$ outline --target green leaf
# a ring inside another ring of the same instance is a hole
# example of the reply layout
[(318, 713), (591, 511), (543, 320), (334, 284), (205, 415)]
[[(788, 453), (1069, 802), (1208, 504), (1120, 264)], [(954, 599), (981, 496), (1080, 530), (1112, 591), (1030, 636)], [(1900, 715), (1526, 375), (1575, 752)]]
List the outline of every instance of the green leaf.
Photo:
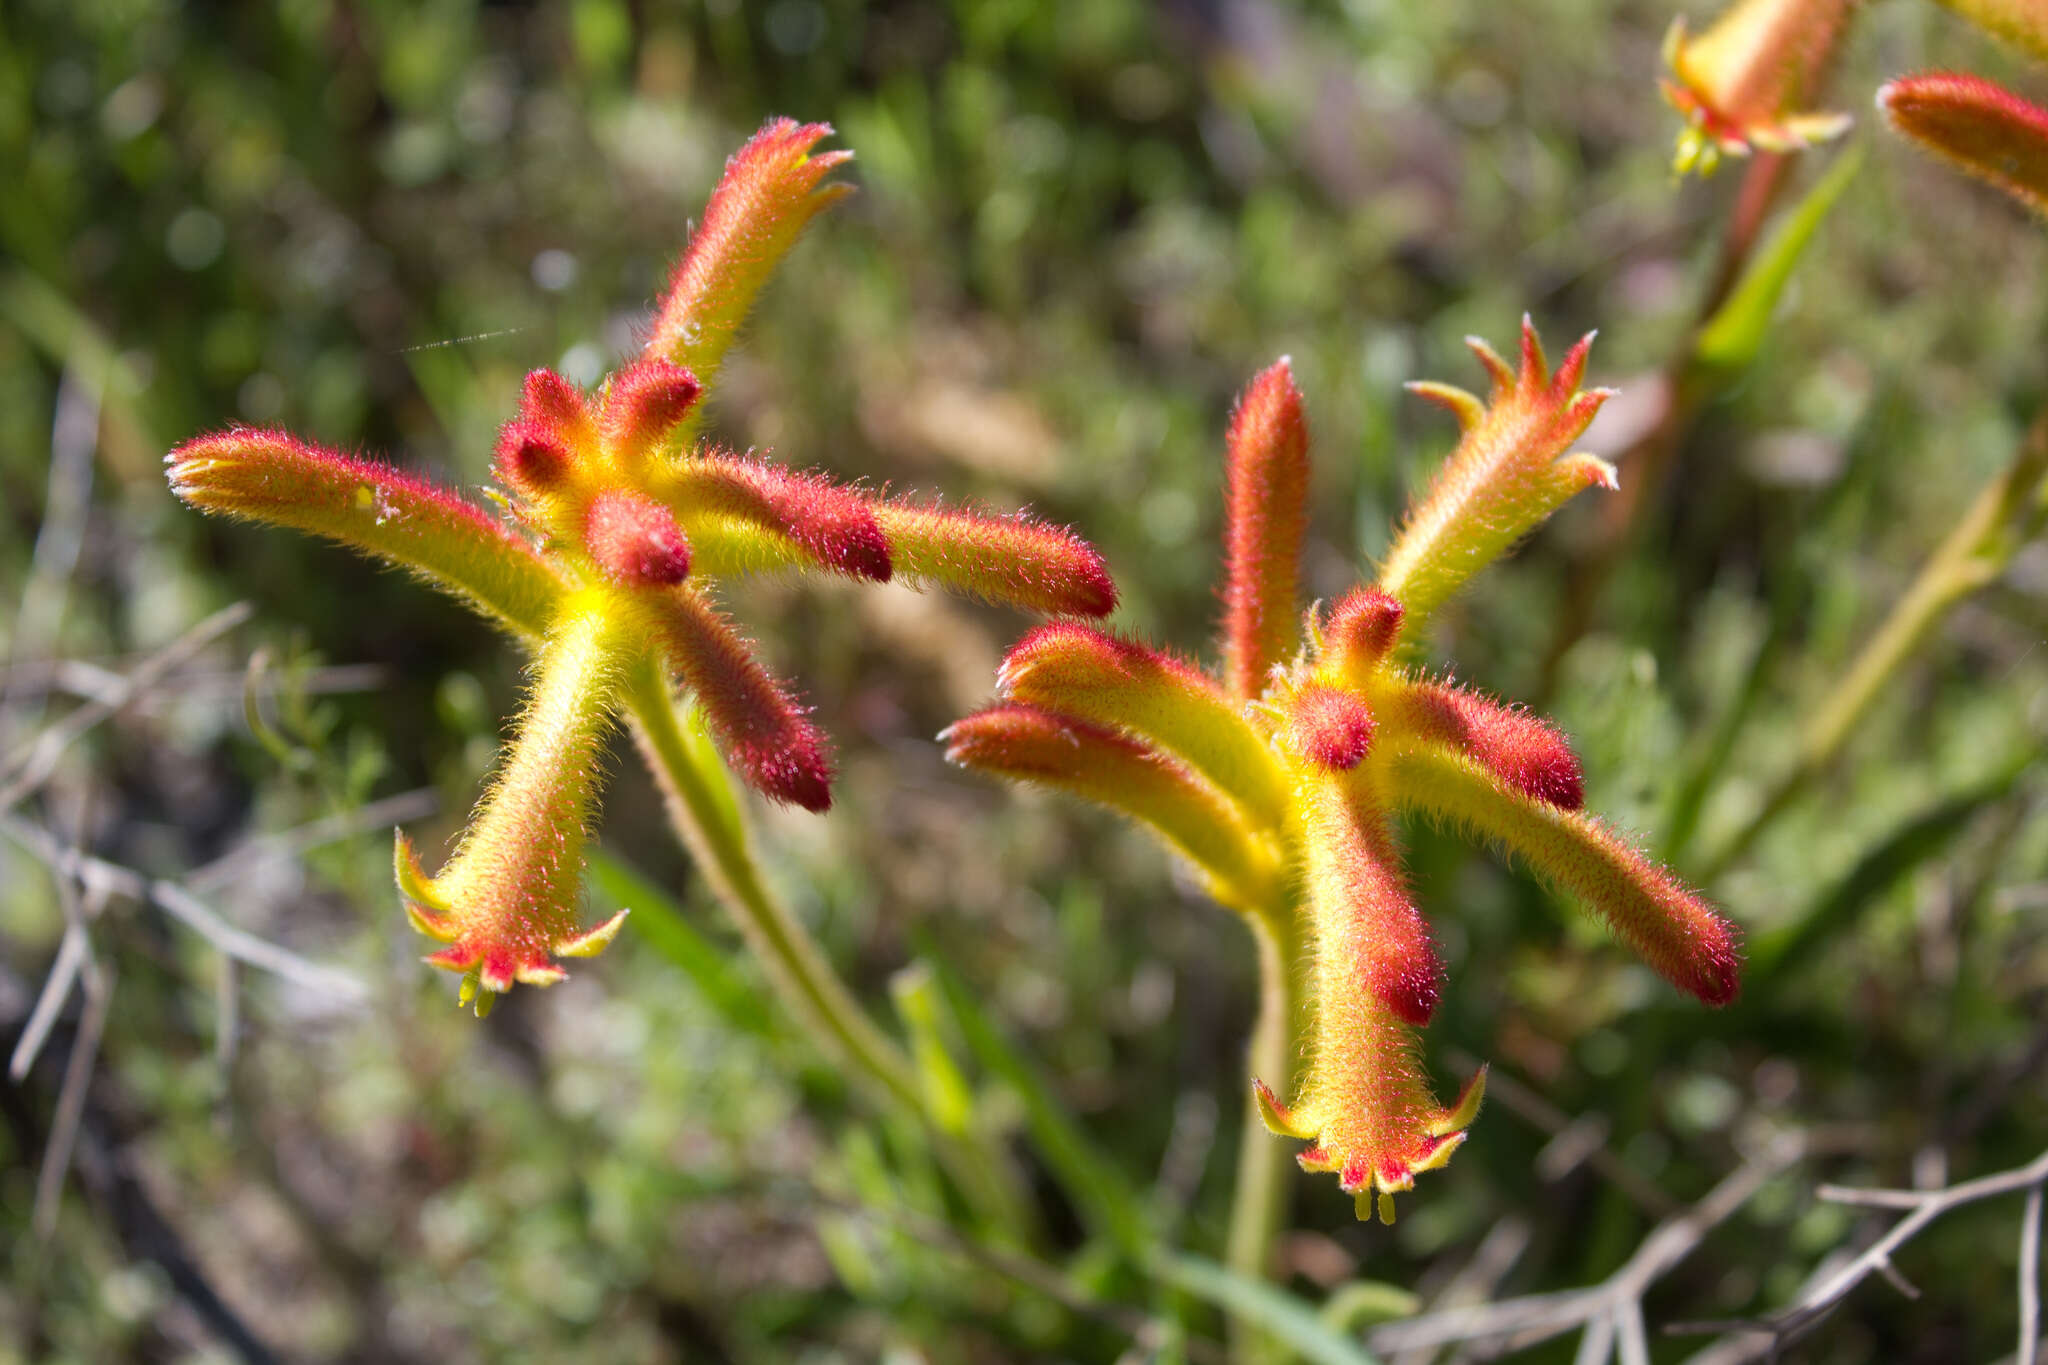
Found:
[(772, 1019), (760, 995), (733, 966), (729, 954), (699, 930), (678, 903), (662, 888), (620, 859), (598, 848), (588, 852), (587, 872), (597, 899), (631, 910), (630, 928), (688, 976), (708, 1004), (735, 1030), (767, 1039), (775, 1035)]
[(2032, 749), (1981, 784), (1950, 796), (1909, 819), (1871, 846), (1843, 879), (1820, 896), (1799, 920), (1755, 937), (1750, 944), (1749, 989), (1756, 998), (1765, 998), (1769, 985), (1829, 941), (1852, 935), (1858, 922), (1897, 881), (1946, 850), (1984, 808), (2006, 797), (2039, 755)]
[(1751, 365), (1760, 349), (1790, 277), (1824, 221), (1860, 169), (1866, 156), (1860, 143), (1846, 148), (1763, 246), (1716, 313), (1702, 326), (1694, 345), (1694, 364), (1716, 382), (1726, 382)]
[(931, 960), (946, 1004), (960, 1034), (983, 1069), (1016, 1093), (1024, 1108), (1026, 1126), (1052, 1174), (1089, 1226), (1114, 1242), (1132, 1260), (1142, 1265), (1150, 1258), (1155, 1241), (1145, 1215), (1143, 1201), (1113, 1162), (1092, 1144), (1076, 1120), (1058, 1100), (1036, 1067), (1014, 1046), (978, 1004), (968, 986), (941, 961)]
[(1320, 1318), (1332, 1330), (1349, 1333), (1384, 1322), (1408, 1317), (1418, 1312), (1420, 1301), (1416, 1294), (1399, 1286), (1379, 1281), (1351, 1280), (1332, 1291), (1320, 1310)]
[(1174, 1254), (1155, 1261), (1148, 1269), (1160, 1279), (1214, 1305), (1238, 1320), (1253, 1323), (1315, 1365), (1377, 1365), (1377, 1358), (1324, 1321), (1313, 1307), (1278, 1288), (1243, 1277), (1215, 1262), (1187, 1254)]
[(966, 1134), (973, 1117), (973, 1094), (946, 1047), (940, 1024), (940, 1003), (932, 967), (921, 960), (895, 973), (890, 984), (895, 1010), (910, 1039), (914, 1059), (930, 1117), (944, 1132), (955, 1135)]

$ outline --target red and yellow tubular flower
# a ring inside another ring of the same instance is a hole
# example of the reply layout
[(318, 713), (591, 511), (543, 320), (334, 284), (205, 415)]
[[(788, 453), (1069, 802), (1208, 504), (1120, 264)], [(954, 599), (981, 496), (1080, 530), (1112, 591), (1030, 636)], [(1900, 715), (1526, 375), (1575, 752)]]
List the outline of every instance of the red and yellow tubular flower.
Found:
[(1336, 1173), (1360, 1215), (1393, 1220), (1393, 1195), (1450, 1159), (1477, 1113), (1485, 1085), (1483, 1068), (1448, 1106), (1438, 1103), (1422, 1071), (1420, 1033), (1438, 1006), (1444, 975), (1424, 914), (1409, 892), (1398, 852), (1398, 819), (1419, 812), (1506, 849), (1557, 889), (1583, 902), (1666, 979), (1712, 1005), (1732, 999), (1740, 977), (1737, 931), (1673, 877), (1581, 809), (1585, 794), (1579, 762), (1563, 733), (1542, 718), (1419, 670), (1399, 645), (1417, 638), (1431, 611), (1582, 487), (1614, 485), (1613, 470), (1593, 456), (1567, 453), (1608, 391), (1580, 389), (1590, 337), (1552, 372), (1526, 319), (1519, 365), (1512, 369), (1480, 342), (1473, 347), (1494, 378), (1488, 401), (1435, 383), (1410, 386), (1457, 413), (1465, 436), (1404, 528), (1378, 580), (1306, 615), (1303, 642), (1277, 639), (1269, 625), (1292, 616), (1307, 483), (1306, 425), (1285, 363), (1261, 374), (1236, 409), (1228, 444), (1221, 680), (1180, 658), (1075, 622), (1041, 625), (1013, 647), (998, 678), (1006, 703), (956, 723), (944, 736), (952, 762), (1085, 797), (1147, 825), (1197, 867), (1217, 900), (1253, 918), (1305, 968), (1304, 1032), (1291, 1051), (1304, 1062), (1287, 1098), (1257, 1082), (1259, 1110), (1272, 1130), (1310, 1142), (1303, 1168)]
[(1996, 186), (2038, 215), (2048, 217), (2048, 111), (1988, 80), (1963, 73), (1925, 73), (1898, 78), (1880, 88), (1876, 101), (1894, 129), (1968, 173)]
[(1710, 175), (1723, 155), (1745, 157), (1753, 150), (1782, 153), (1836, 138), (1852, 123), (1844, 114), (1808, 111), (1801, 107), (1818, 83), (1856, 0), (1737, 0), (1705, 33), (1693, 38), (1682, 17), (1673, 21), (1664, 42), (1664, 60), (1670, 74), (1661, 84), (1666, 98), (1685, 119), (1673, 165), (1680, 176), (1694, 169)]
[(1488, 373), (1492, 384), (1486, 401), (1451, 385), (1432, 382), (1411, 383), (1408, 390), (1450, 410), (1458, 420), (1462, 439), (1419, 504), (1412, 508), (1384, 562), (1377, 587), (1401, 606), (1400, 637), (1414, 640), (1433, 613), (1477, 571), (1494, 561), (1583, 488), (1616, 486), (1613, 466), (1593, 455), (1567, 452), (1614, 390), (1579, 388), (1593, 336), (1582, 337), (1552, 373), (1532, 323), (1524, 316), (1518, 367), (1511, 368), (1485, 341), (1467, 337), (1467, 343)]
[[(376, 461), (353, 458), (279, 432), (237, 429), (188, 441), (166, 457), (172, 490), (199, 509), (313, 532), (414, 572), (479, 610), (537, 650), (533, 687), (499, 768), (447, 867), (429, 878), (401, 835), (397, 857), (399, 888), (415, 926), (448, 946), (427, 960), (465, 976), (461, 999), (482, 1011), (513, 983), (546, 984), (562, 977), (556, 958), (593, 954), (617, 932), (619, 920), (578, 928), (582, 849), (597, 800), (603, 746), (619, 707), (621, 680), (656, 666), (704, 711), (709, 731), (737, 775), (770, 799), (822, 812), (831, 805), (830, 747), (789, 685), (775, 678), (714, 605), (712, 581), (769, 569), (812, 569), (877, 582), (901, 575), (1031, 610), (1101, 616), (1115, 607), (1115, 591), (1100, 556), (1063, 527), (896, 499), (693, 442), (692, 427), (706, 390), (762, 284), (814, 215), (849, 188), (820, 182), (849, 152), (811, 153), (829, 127), (772, 122), (731, 159), (661, 304), (648, 347), (591, 395), (545, 368), (527, 376), (516, 415), (499, 432), (493, 471), (510, 496), (508, 521), (461, 495)], [(1249, 864), (1232, 874), (1257, 882)]]

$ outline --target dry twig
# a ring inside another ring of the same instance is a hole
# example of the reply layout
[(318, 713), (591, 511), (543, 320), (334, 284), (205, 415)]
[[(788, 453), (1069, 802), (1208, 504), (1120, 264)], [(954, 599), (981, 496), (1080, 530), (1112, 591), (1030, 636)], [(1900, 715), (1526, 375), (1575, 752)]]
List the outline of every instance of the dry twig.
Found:
[[(1793, 1304), (1758, 1322), (1674, 1325), (1673, 1332), (1708, 1330), (1729, 1332), (1729, 1337), (1711, 1349), (1714, 1360), (1732, 1362), (1773, 1356), (1788, 1344), (1811, 1332), (1865, 1279), (1874, 1274), (1893, 1277), (1892, 1254), (1938, 1218), (1963, 1205), (2023, 1191), (2029, 1196), (2021, 1227), (2020, 1328), (2019, 1365), (2035, 1365), (2039, 1334), (2039, 1257), (2042, 1191), (2048, 1183), (2048, 1150), (2029, 1163), (2004, 1172), (1936, 1190), (1921, 1191), (1849, 1188), (1823, 1184), (1816, 1192), (1821, 1199), (1858, 1206), (1908, 1211), (1882, 1237), (1831, 1275), (1816, 1279)], [(1754, 1343), (1736, 1340), (1744, 1335), (1755, 1337)], [(1918, 1297), (1908, 1284), (1901, 1291)]]
[(1618, 1352), (1623, 1365), (1649, 1360), (1640, 1299), (1655, 1282), (1690, 1255), (1709, 1232), (1743, 1206), (1767, 1182), (1820, 1147), (1814, 1134), (1795, 1131), (1776, 1134), (1689, 1210), (1660, 1224), (1621, 1268), (1601, 1284), (1585, 1288), (1527, 1296), (1469, 1308), (1457, 1308), (1386, 1324), (1369, 1333), (1366, 1345), (1384, 1355), (1465, 1341), (1493, 1341), (1507, 1349), (1518, 1349), (1577, 1329), (1582, 1331), (1579, 1365), (1604, 1365)]

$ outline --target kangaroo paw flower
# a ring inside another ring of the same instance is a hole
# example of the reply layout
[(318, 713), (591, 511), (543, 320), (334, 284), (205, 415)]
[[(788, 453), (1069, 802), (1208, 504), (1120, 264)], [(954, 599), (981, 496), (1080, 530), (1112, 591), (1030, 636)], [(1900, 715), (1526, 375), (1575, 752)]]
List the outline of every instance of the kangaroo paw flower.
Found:
[[(1103, 615), (1115, 605), (1115, 590), (1099, 554), (1072, 533), (1027, 519), (889, 502), (869, 492), (693, 444), (692, 427), (723, 357), (770, 272), (815, 215), (848, 191), (824, 178), (851, 153), (814, 151), (830, 127), (774, 120), (732, 157), (659, 305), (648, 347), (591, 394), (546, 368), (527, 375), (515, 416), (500, 429), (493, 463), (507, 517), (388, 465), (340, 454), (276, 431), (236, 429), (194, 439), (166, 457), (172, 491), (200, 510), (307, 530), (409, 570), (462, 599), (537, 649), (536, 681), (516, 733), (447, 866), (429, 877), (402, 836), (395, 859), (402, 898), (415, 926), (446, 946), (429, 960), (465, 976), (461, 999), (483, 1012), (510, 985), (559, 979), (558, 959), (596, 953), (618, 932), (620, 919), (581, 929), (576, 911), (582, 850), (596, 800), (598, 764), (624, 676), (643, 692), (681, 680), (704, 712), (718, 750), (745, 781), (770, 798), (822, 812), (831, 804), (830, 746), (787, 687), (765, 670), (748, 643), (713, 609), (705, 580), (766, 568), (814, 568), (874, 582), (896, 574), (1045, 612)], [(1258, 881), (1246, 849), (1209, 848), (1218, 887)], [(1171, 822), (1170, 781), (1161, 776), (1157, 817)]]
[(1114, 610), (1118, 596), (1103, 559), (1092, 547), (1064, 528), (1051, 526), (1022, 515), (1000, 517), (931, 505), (919, 506), (890, 501), (875, 507), (896, 567), (906, 575), (990, 601), (1048, 613), (1100, 617)]
[(1693, 38), (1682, 17), (1674, 21), (1665, 38), (1664, 59), (1671, 76), (1662, 83), (1665, 97), (1685, 119), (1674, 164), (1679, 175), (1694, 169), (1710, 174), (1723, 155), (1746, 156), (1753, 150), (1788, 152), (1841, 135), (1852, 123), (1846, 115), (1801, 110), (1836, 43), (1854, 0), (1739, 0), (1703, 34)]
[(1465, 1140), (1483, 1102), (1486, 1068), (1470, 1077), (1451, 1106), (1440, 1106), (1431, 1095), (1414, 1056), (1416, 1045), (1413, 1032), (1384, 1015), (1360, 1020), (1344, 1059), (1355, 1068), (1349, 1075), (1328, 1074), (1312, 1063), (1311, 1074), (1294, 1106), (1283, 1106), (1263, 1082), (1254, 1080), (1256, 1101), (1269, 1132), (1313, 1143), (1296, 1158), (1304, 1172), (1336, 1172), (1342, 1192), (1353, 1196), (1356, 1216), (1363, 1222), (1376, 1212), (1381, 1223), (1395, 1222), (1394, 1194), (1414, 1189), (1416, 1175), (1443, 1168)]
[(1446, 596), (1583, 486), (1613, 483), (1605, 462), (1567, 452), (1608, 392), (1582, 389), (1590, 336), (1552, 368), (1526, 319), (1518, 364), (1472, 343), (1492, 382), (1486, 399), (1437, 384), (1414, 386), (1458, 418), (1463, 439), (1395, 545), (1379, 582), (1304, 614), (1304, 643), (1290, 651), (1268, 629), (1287, 614), (1298, 528), (1306, 449), (1299, 397), (1283, 364), (1257, 377), (1231, 421), (1221, 679), (1172, 654), (1071, 621), (1040, 626), (1012, 647), (997, 681), (1011, 704), (970, 716), (944, 734), (954, 762), (1073, 793), (1141, 820), (1202, 870), (1216, 899), (1259, 920), (1279, 963), (1301, 962), (1306, 972), (1267, 978), (1270, 991), (1306, 990), (1291, 1048), (1305, 1063), (1290, 1104), (1261, 1082), (1254, 1092), (1268, 1128), (1313, 1144), (1299, 1159), (1305, 1170), (1335, 1172), (1359, 1213), (1393, 1221), (1393, 1194), (1444, 1163), (1462, 1142), (1483, 1096), (1484, 1069), (1449, 1107), (1438, 1104), (1419, 1068), (1419, 1034), (1440, 1003), (1445, 970), (1401, 866), (1394, 818), (1419, 810), (1520, 854), (1553, 886), (1588, 901), (1618, 936), (1668, 979), (1713, 1004), (1733, 997), (1741, 968), (1735, 929), (1673, 877), (1584, 813), (1581, 765), (1561, 731), (1534, 714), (1414, 671), (1398, 646)]
[(238, 428), (186, 442), (165, 457), (171, 490), (189, 505), (216, 514), (292, 527), (332, 540), (408, 570), (464, 600), (515, 634), (536, 638), (545, 630), (564, 592), (564, 582), (525, 541), (465, 497), (380, 462), (348, 456), (277, 431)]

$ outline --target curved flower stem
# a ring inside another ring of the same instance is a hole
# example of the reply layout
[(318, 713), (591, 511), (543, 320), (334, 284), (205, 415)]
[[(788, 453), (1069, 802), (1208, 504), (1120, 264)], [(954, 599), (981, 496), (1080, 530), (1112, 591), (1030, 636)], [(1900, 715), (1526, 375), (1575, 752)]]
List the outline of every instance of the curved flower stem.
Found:
[(951, 1132), (930, 1112), (917, 1070), (907, 1053), (871, 1022), (804, 926), (767, 886), (753, 852), (744, 817), (723, 766), (707, 735), (681, 721), (667, 681), (649, 662), (632, 670), (623, 689), (639, 748), (663, 790), (674, 829), (766, 973), (771, 986), (802, 1030), (846, 1067), (857, 1088), (880, 1109), (909, 1117), (925, 1131), (938, 1160), (979, 1214), (1005, 1234), (1027, 1244), (1034, 1223), (1006, 1154), (983, 1129)]
[[(1260, 1005), (1249, 1052), (1250, 1079), (1262, 1080), (1276, 1095), (1293, 1095), (1300, 1039), (1307, 1037), (1304, 944), (1296, 923), (1297, 907), (1290, 902), (1269, 912), (1244, 917), (1259, 949)], [(1244, 1087), (1245, 1117), (1225, 1258), (1229, 1268), (1243, 1278), (1263, 1283), (1272, 1277), (1273, 1245), (1284, 1221), (1290, 1177), (1295, 1164), (1291, 1145), (1269, 1135), (1248, 1082)], [(1233, 1340), (1239, 1357), (1260, 1360), (1279, 1357), (1277, 1346), (1256, 1332), (1252, 1324), (1239, 1318), (1232, 1323)]]
[(2035, 420), (2006, 469), (1985, 487), (1933, 554), (1834, 688), (1806, 715), (1794, 763), (1776, 782), (1754, 816), (1702, 871), (1702, 881), (1711, 881), (1745, 853), (1761, 833), (1832, 763), (1878, 696), (1956, 604), (1998, 578), (2016, 553), (2037, 534), (2048, 515), (2048, 410)]

